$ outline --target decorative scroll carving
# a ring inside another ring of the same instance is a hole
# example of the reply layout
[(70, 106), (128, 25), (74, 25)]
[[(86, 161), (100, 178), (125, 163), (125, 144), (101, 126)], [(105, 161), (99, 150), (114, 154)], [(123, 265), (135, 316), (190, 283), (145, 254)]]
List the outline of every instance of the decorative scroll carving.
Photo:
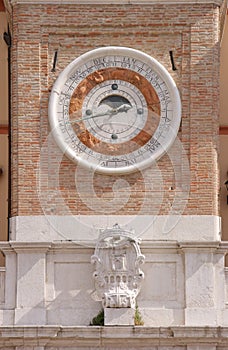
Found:
[(135, 308), (135, 303), (136, 297), (140, 291), (141, 283), (144, 277), (144, 273), (141, 271), (140, 266), (144, 262), (145, 258), (141, 253), (139, 246), (139, 240), (134, 236), (133, 232), (124, 230), (117, 224), (112, 227), (101, 231), (95, 250), (95, 254), (91, 258), (91, 262), (95, 264), (96, 270), (93, 275), (95, 281), (95, 285), (98, 295), (101, 299), (104, 308)]

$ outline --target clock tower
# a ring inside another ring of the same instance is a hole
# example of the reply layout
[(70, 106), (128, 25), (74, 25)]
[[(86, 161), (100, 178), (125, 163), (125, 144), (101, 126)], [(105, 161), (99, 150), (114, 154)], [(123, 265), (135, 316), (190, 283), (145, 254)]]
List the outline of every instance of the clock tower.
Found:
[[(67, 0), (5, 0), (12, 38), (11, 59), (11, 194), (10, 241), (0, 244), (6, 259), (5, 299), (1, 312), (2, 326), (7, 326), (13, 349), (55, 350), (98, 347), (124, 348), (123, 338), (132, 349), (140, 347), (156, 350), (219, 350), (228, 343), (228, 317), (224, 261), (227, 245), (221, 242), (221, 229), (219, 211), (218, 124), (219, 108), (219, 54), (227, 2), (223, 0), (135, 0), (131, 1)], [(104, 328), (91, 327), (102, 308), (105, 308)], [(16, 345), (16, 332), (23, 330), (23, 345)], [(137, 327), (138, 311), (143, 326)]]

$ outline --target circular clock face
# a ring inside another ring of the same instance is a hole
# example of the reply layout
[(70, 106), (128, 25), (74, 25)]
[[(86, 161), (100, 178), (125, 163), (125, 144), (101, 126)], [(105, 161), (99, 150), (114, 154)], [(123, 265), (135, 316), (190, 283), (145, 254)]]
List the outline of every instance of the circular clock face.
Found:
[(153, 58), (140, 51), (123, 47), (104, 47), (88, 52), (71, 62), (61, 73), (55, 83), (52, 90), (49, 103), (49, 121), (55, 140), (64, 153), (73, 161), (100, 172), (108, 174), (122, 174), (145, 168), (164, 154), (172, 144), (176, 137), (179, 127), (181, 115), (181, 105), (178, 90), (171, 76), (161, 64)]

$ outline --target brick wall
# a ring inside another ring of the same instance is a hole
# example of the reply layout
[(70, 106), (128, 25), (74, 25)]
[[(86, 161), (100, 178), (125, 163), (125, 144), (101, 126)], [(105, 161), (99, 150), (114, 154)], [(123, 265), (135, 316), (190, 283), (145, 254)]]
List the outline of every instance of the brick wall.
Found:
[[(80, 173), (82, 187), (78, 191), (75, 185), (75, 175), (78, 171), (76, 166), (64, 156), (60, 162), (57, 145), (47, 149), (46, 156), (48, 179), (42, 178), (41, 185), (42, 189), (41, 200), (38, 193), (37, 166), (41, 150), (46, 150), (45, 143), (50, 131), (48, 124), (48, 98), (54, 81), (65, 66), (82, 53), (101, 46), (118, 45), (139, 49), (159, 60), (166, 68), (175, 80), (180, 92), (182, 101), (182, 122), (178, 137), (186, 153), (190, 168), (191, 186), (188, 201), (184, 207), (184, 215), (218, 215), (218, 172), (217, 165), (219, 77), (219, 9), (213, 4), (179, 5), (70, 5), (62, 6), (46, 5), (14, 5), (12, 15), (13, 44), (12, 53), (12, 210), (12, 215), (40, 215), (44, 213), (59, 215), (65, 214), (68, 210), (74, 214), (99, 214), (103, 213), (122, 214), (169, 214), (175, 198), (182, 193), (186, 180), (183, 175), (184, 171), (179, 159), (179, 154), (175, 154), (179, 177), (174, 174), (173, 162), (168, 155), (163, 156), (156, 164), (142, 173), (115, 177), (95, 174), (93, 179), (94, 195), (91, 195), (91, 179), (86, 169)], [(113, 185), (117, 179), (126, 180), (119, 187), (119, 195), (125, 195), (127, 180), (131, 190), (128, 202), (119, 208), (113, 201)], [(172, 49), (177, 70), (172, 71), (169, 53)], [(53, 56), (58, 49), (58, 57), (56, 71), (52, 72)], [(182, 204), (180, 198), (178, 206)]]

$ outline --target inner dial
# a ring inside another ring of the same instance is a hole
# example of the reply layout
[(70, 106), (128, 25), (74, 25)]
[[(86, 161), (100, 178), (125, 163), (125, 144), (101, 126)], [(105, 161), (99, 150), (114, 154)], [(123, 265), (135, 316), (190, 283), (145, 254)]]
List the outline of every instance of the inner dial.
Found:
[(159, 98), (155, 90), (149, 82), (141, 75), (137, 72), (122, 68), (106, 68), (94, 72), (87, 76), (75, 89), (71, 97), (69, 108), (69, 117), (72, 128), (80, 141), (86, 146), (97, 152), (107, 155), (123, 155), (137, 150), (146, 144), (152, 137), (159, 124), (161, 110)]
[(145, 126), (147, 118), (147, 104), (145, 99), (141, 92), (132, 84), (128, 82), (120, 80), (108, 80), (96, 86), (89, 92), (84, 101), (81, 114), (86, 116), (84, 122), (86, 129), (101, 141), (116, 144), (122, 143), (133, 139)]

